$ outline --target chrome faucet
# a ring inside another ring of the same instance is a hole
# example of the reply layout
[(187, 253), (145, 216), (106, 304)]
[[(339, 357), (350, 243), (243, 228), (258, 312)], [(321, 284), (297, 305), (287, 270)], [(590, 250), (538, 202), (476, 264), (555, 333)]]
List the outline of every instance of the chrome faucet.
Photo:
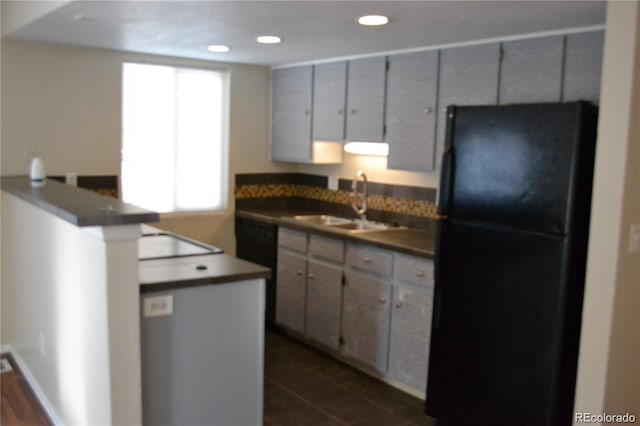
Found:
[[(352, 182), (352, 190), (350, 195), (352, 208), (359, 215), (362, 220), (366, 221), (367, 203), (367, 178), (365, 172), (361, 170), (358, 170)], [(362, 192), (362, 203), (360, 207), (358, 206), (357, 187), (358, 181), (361, 176), (363, 181)]]

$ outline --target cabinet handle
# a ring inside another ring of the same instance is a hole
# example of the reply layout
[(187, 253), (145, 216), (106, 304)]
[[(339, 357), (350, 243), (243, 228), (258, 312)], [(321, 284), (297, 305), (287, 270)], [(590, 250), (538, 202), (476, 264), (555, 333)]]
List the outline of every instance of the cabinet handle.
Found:
[(355, 109), (351, 109), (351, 114), (356, 114), (357, 113), (357, 109), (353, 108)]
[(364, 258), (364, 263), (365, 263), (369, 264), (371, 261), (371, 259), (367, 257)]
[(442, 106), (441, 111), (446, 113), (447, 111), (447, 107), (445, 107), (447, 106), (443, 107)]
[(416, 274), (416, 276), (421, 278), (424, 277), (425, 274), (424, 273), (422, 270), (418, 270)]
[(402, 303), (403, 302), (400, 301), (396, 302), (395, 306), (396, 308), (400, 308), (402, 307)]
[(429, 107), (424, 109), (424, 113), (429, 114), (432, 112), (432, 108)]
[(300, 270), (299, 270), (295, 273), (299, 276), (302, 276), (303, 274), (304, 273)]
[(314, 274), (312, 273), (311, 272), (308, 276), (309, 279), (314, 279)]
[(343, 114), (343, 110), (342, 109), (338, 109), (337, 112), (338, 115), (342, 115)]
[(384, 297), (380, 297), (379, 299), (379, 303), (381, 304), (385, 304), (386, 303), (386, 299)]
[(306, 116), (309, 116), (310, 115), (310, 111), (308, 110), (306, 110), (305, 113)]

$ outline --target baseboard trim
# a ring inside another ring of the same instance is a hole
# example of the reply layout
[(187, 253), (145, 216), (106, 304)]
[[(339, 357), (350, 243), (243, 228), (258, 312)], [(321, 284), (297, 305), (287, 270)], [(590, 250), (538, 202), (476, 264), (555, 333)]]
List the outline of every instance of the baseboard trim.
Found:
[(64, 426), (64, 423), (42, 389), (26, 363), (15, 348), (9, 344), (0, 346), (0, 353), (10, 353), (24, 377), (30, 386), (34, 394), (51, 421), (56, 426)]

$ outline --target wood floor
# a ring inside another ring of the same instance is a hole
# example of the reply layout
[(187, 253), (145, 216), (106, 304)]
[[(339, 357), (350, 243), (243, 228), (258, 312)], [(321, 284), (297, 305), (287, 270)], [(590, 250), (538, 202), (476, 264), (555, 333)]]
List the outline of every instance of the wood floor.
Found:
[[(399, 391), (290, 338), (276, 333), (268, 332), (266, 336), (265, 355), (265, 399), (264, 426), (304, 425), (309, 426), (333, 425), (340, 426), (434, 426), (436, 421), (424, 415), (422, 401)], [(2, 398), (0, 408), (1, 414), (0, 425), (5, 426), (47, 426), (52, 425), (35, 396), (10, 355), (1, 354), (2, 359), (7, 357), (14, 371), (2, 373), (0, 378)]]
[(1, 412), (0, 423), (4, 426), (48, 426), (53, 424), (48, 418), (24, 377), (17, 367), (17, 366), (10, 354), (2, 354), (0, 357), (7, 360), (12, 367), (12, 371), (2, 372), (0, 379), (1, 396), (0, 411)]

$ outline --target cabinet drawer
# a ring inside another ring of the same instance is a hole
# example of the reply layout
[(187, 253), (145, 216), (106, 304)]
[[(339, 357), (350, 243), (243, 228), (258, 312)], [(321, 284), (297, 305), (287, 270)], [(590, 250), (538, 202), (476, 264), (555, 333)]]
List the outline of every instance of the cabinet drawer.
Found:
[(394, 271), (395, 269), (395, 276), (400, 280), (410, 283), (431, 288), (434, 284), (433, 267), (433, 261), (410, 256), (396, 255)]
[(385, 277), (390, 277), (392, 271), (393, 255), (389, 252), (366, 246), (349, 246), (347, 250), (346, 261), (347, 265), (363, 270), (378, 274)]
[(344, 258), (344, 243), (340, 240), (332, 239), (310, 234), (309, 241), (309, 254), (321, 258), (340, 263), (342, 263)]
[(283, 247), (303, 253), (306, 253), (307, 247), (307, 234), (303, 232), (295, 231), (289, 229), (283, 228), (279, 228), (278, 239), (278, 246)]

